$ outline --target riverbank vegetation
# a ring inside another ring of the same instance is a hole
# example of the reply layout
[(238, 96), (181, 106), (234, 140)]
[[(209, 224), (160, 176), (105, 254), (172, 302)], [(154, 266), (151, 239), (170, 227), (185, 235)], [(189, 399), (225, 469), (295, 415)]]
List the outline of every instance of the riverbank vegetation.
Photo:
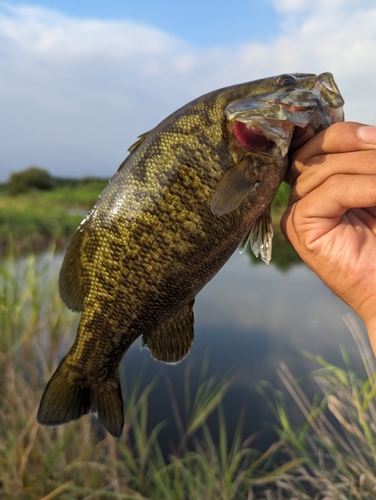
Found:
[(5, 254), (11, 247), (22, 253), (44, 250), (52, 243), (61, 247), (66, 244), (87, 212), (95, 203), (99, 195), (107, 184), (109, 180), (95, 178), (73, 179), (52, 178), (45, 170), (32, 167), (29, 169), (12, 175), (7, 183), (0, 186), (0, 253)]
[[(0, 262), (0, 499), (44, 500), (59, 499), (209, 500), (252, 499), (279, 500), (288, 498), (306, 500), (331, 498), (341, 500), (372, 500), (376, 494), (376, 391), (375, 368), (368, 350), (356, 325), (350, 317), (346, 320), (358, 343), (367, 373), (362, 374), (353, 369), (344, 351), (345, 369), (330, 365), (320, 358), (315, 358), (319, 368), (311, 375), (318, 384), (318, 394), (311, 403), (287, 368), (281, 365), (280, 378), (304, 415), (304, 422), (299, 428), (292, 425), (283, 393), (265, 383), (260, 383), (260, 388), (275, 414), (278, 441), (263, 453), (256, 451), (254, 437), (242, 436), (241, 416), (234, 436), (229, 440), (222, 403), (233, 382), (230, 376), (216, 381), (207, 374), (204, 363), (199, 385), (191, 394), (189, 369), (185, 378), (185, 408), (178, 409), (171, 394), (171, 402), (179, 438), (168, 453), (162, 452), (159, 441), (159, 433), (165, 423), (161, 423), (150, 430), (148, 426), (148, 400), (154, 384), (144, 386), (140, 378), (131, 386), (122, 372), (125, 406), (125, 427), (122, 437), (116, 440), (106, 433), (93, 417), (85, 416), (78, 421), (56, 428), (41, 427), (36, 421), (36, 412), (44, 385), (57, 365), (58, 359), (72, 341), (78, 319), (65, 308), (58, 294), (57, 281), (58, 266), (54, 265), (55, 254), (50, 250), (43, 259), (31, 255), (21, 259), (9, 253)], [(217, 414), (218, 437), (214, 437), (207, 420)]]

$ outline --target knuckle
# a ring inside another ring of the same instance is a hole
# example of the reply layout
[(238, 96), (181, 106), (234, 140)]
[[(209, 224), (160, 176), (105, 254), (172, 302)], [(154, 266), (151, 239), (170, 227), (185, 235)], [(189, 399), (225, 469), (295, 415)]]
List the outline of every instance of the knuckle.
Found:
[(332, 175), (325, 180), (325, 186), (329, 191), (333, 192), (338, 190), (343, 183), (343, 181), (347, 179), (348, 175), (346, 174), (339, 173)]

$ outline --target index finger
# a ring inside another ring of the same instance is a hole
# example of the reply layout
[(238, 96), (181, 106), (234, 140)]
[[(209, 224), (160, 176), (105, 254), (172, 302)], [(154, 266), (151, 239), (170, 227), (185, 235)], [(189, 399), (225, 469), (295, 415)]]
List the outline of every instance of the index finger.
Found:
[(316, 162), (317, 164), (318, 157), (328, 154), (345, 153), (376, 149), (376, 127), (354, 122), (343, 122), (334, 124), (317, 134), (313, 137), (301, 147), (292, 153), (291, 158), (291, 166), (288, 173), (290, 186), (294, 184), (297, 178), (303, 171), (307, 167), (309, 167)]
[(323, 154), (351, 152), (370, 149), (376, 149), (376, 127), (364, 125), (360, 123), (352, 122), (340, 122), (332, 125), (316, 135), (300, 148), (294, 152), (291, 158), (293, 162), (305, 164), (312, 158)]

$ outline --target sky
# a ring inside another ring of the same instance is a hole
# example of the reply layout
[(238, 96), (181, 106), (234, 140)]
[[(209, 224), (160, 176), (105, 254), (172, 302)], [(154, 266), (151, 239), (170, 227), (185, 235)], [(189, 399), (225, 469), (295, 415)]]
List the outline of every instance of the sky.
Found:
[(168, 0), (90, 0), (34, 0), (26, 1), (10, 0), (0, 4), (0, 182), (5, 182), (11, 173), (35, 165), (45, 168), (54, 176), (63, 177), (95, 176), (110, 178), (127, 155), (127, 150), (139, 135), (151, 129), (174, 110), (206, 92), (225, 86), (288, 72), (319, 73), (329, 71), (333, 73), (346, 102), (345, 109), (346, 119), (367, 123), (376, 123), (376, 2), (372, 0), (234, 0), (191, 0), (187, 3)]

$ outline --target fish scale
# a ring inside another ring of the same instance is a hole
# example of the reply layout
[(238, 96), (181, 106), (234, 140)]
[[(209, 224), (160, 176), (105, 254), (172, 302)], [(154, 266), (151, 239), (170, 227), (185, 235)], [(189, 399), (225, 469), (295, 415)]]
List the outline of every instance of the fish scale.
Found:
[(123, 425), (123, 403), (117, 368), (126, 350), (139, 337), (156, 360), (175, 363), (187, 355), (193, 342), (193, 305), (196, 295), (224, 264), (240, 244), (250, 240), (253, 249), (268, 263), (271, 253), (270, 205), (286, 173), (289, 161), (287, 153), (295, 127), (311, 124), (316, 132), (343, 118), (343, 101), (331, 74), (325, 73), (319, 76), (299, 74), (278, 76), (225, 88), (205, 95), (179, 109), (146, 134), (141, 135), (91, 211), (75, 233), (65, 256), (60, 275), (60, 289), (63, 300), (71, 309), (82, 312), (76, 340), (48, 383), (38, 411), (38, 422), (49, 425), (62, 424), (93, 411), (113, 436), (120, 436)]

